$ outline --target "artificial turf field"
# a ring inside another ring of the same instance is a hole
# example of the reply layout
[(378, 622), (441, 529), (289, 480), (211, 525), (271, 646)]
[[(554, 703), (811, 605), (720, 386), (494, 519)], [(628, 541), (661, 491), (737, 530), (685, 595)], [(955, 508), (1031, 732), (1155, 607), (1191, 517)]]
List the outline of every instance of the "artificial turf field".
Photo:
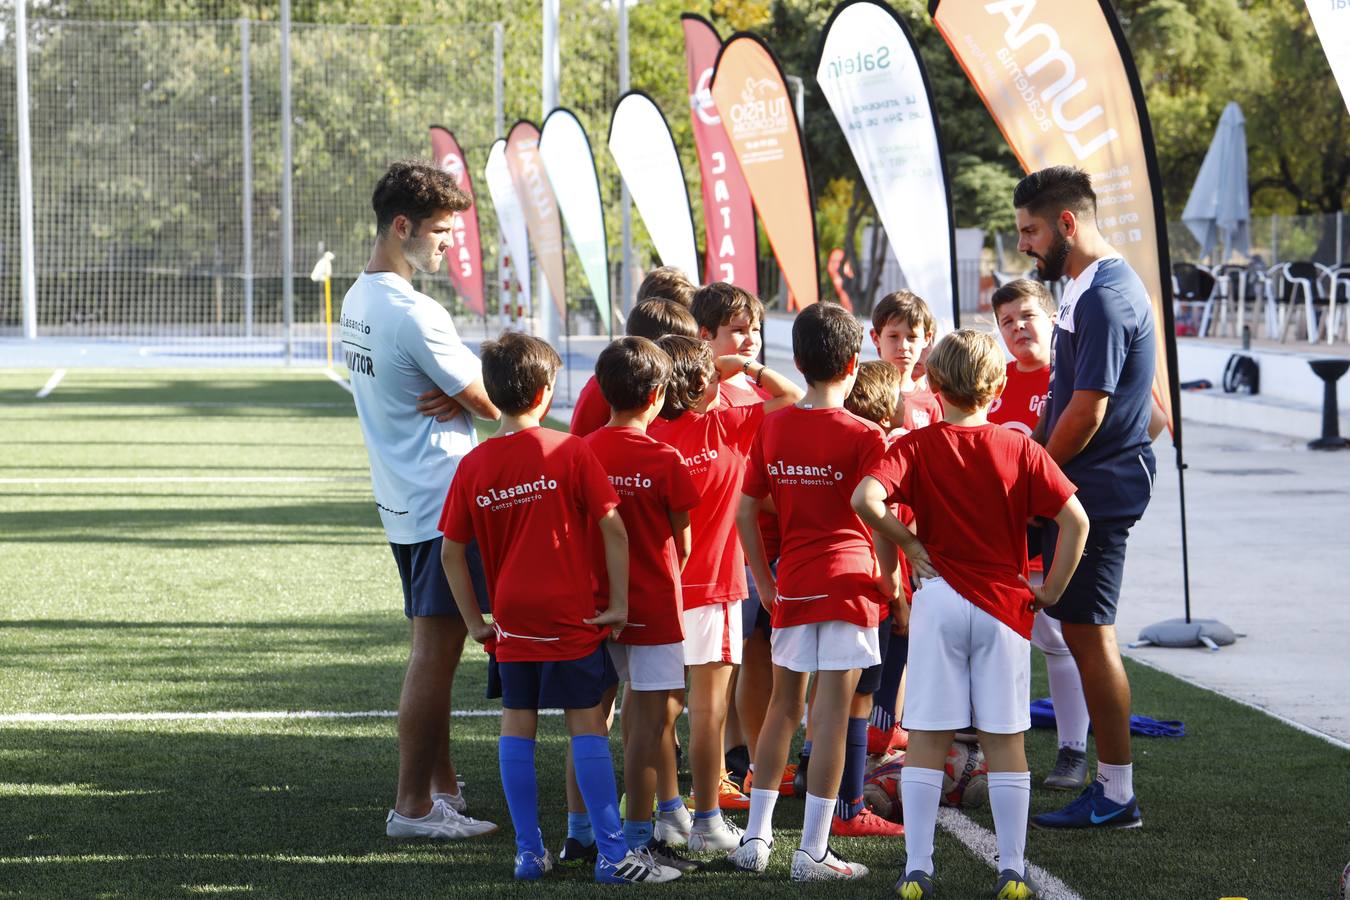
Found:
[[(72, 370), (48, 399), (34, 398), (51, 372), (0, 370), (0, 737), (0, 896), (131, 897), (246, 895), (280, 897), (585, 896), (597, 890), (585, 877), (568, 873), (527, 889), (511, 883), (512, 836), (496, 773), (496, 721), (484, 696), (485, 658), (475, 647), (465, 654), (455, 706), (487, 713), (453, 721), (453, 749), (475, 815), (503, 826), (494, 836), (454, 844), (394, 843), (382, 835), (396, 773), (395, 720), (389, 717), (20, 721), (18, 714), (387, 711), (396, 707), (408, 635), (397, 578), (369, 493), (367, 461), (350, 397), (317, 371), (170, 371)], [(1137, 712), (1187, 722), (1185, 739), (1137, 739), (1136, 780), (1146, 824), (1142, 830), (1103, 834), (1030, 833), (1027, 856), (1085, 898), (1326, 898), (1350, 855), (1350, 754), (1260, 713), (1147, 668), (1129, 663)], [(858, 884), (797, 887), (787, 883), (786, 863), (798, 836), (802, 802), (786, 798), (777, 806), (775, 863), (763, 879), (715, 868), (663, 887), (623, 889), (680, 897), (886, 896), (900, 873), (899, 841), (843, 840), (836, 849), (874, 871)], [(565, 830), (561, 781), (565, 734), (561, 718), (544, 718), (540, 735), (541, 816), (548, 845), (556, 850)], [(940, 829), (936, 857), (940, 897), (991, 897), (993, 868)], [(1036, 785), (1053, 758), (1053, 732), (1032, 731), (1027, 746)], [(1067, 798), (1035, 787), (1032, 813), (1053, 809)], [(972, 820), (991, 830), (988, 810), (974, 810)], [(1034, 696), (1047, 693), (1038, 659)]]

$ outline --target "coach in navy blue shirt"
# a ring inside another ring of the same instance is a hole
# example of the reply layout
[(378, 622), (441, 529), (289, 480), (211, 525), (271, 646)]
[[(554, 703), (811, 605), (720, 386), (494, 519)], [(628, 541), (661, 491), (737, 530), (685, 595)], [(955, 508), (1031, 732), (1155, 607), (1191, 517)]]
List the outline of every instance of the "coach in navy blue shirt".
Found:
[[(1131, 693), (1116, 641), (1114, 625), (1129, 531), (1150, 500), (1155, 469), (1150, 434), (1155, 353), (1154, 325), (1150, 300), (1140, 279), (1102, 237), (1096, 226), (1096, 198), (1087, 173), (1061, 165), (1033, 173), (1019, 183), (1014, 193), (1020, 250), (1035, 259), (1040, 276), (1049, 283), (1068, 276), (1054, 334), (1050, 391), (1043, 422), (1047, 450), (1078, 488), (1077, 496), (1089, 515), (1090, 531), (1083, 558), (1059, 602), (1045, 611), (1061, 625), (1063, 637), (1078, 667), (1097, 746), (1098, 775), (1074, 801), (1060, 811), (1033, 817), (1033, 825), (1051, 828), (1103, 828), (1140, 827), (1142, 820), (1133, 790), (1129, 724)], [(1049, 567), (1058, 533), (1052, 526), (1045, 530), (1045, 565)]]

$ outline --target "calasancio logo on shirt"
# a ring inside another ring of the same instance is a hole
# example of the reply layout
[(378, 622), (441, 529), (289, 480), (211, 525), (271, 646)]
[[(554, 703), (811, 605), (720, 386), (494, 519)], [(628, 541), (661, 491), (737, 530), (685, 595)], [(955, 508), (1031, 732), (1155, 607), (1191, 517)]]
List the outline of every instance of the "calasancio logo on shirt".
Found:
[(612, 486), (619, 495), (636, 496), (638, 490), (650, 490), (653, 486), (652, 479), (639, 472), (628, 475), (609, 474), (608, 478)]
[(767, 463), (768, 474), (773, 477), (776, 483), (827, 486), (831, 486), (844, 480), (844, 474), (831, 465), (806, 465), (787, 462), (782, 459)]
[(512, 506), (535, 502), (542, 498), (544, 492), (558, 489), (557, 480), (541, 477), (537, 480), (511, 486), (487, 489), (486, 493), (477, 495), (476, 502), (480, 508), (489, 508), (494, 511), (500, 511)]
[(700, 474), (708, 469), (709, 465), (719, 457), (718, 449), (706, 448), (699, 453), (683, 457), (683, 462), (690, 475)]

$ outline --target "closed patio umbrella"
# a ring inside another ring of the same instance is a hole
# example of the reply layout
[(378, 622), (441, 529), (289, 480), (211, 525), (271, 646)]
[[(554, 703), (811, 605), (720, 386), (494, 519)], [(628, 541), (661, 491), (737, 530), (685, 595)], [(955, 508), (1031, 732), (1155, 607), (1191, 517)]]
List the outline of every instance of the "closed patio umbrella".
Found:
[(1224, 109), (1182, 215), (1182, 220), (1200, 244), (1202, 257), (1210, 256), (1221, 240), (1225, 251), (1216, 262), (1225, 262), (1235, 251), (1247, 255), (1250, 249), (1248, 173), (1245, 122), (1241, 109), (1236, 102), (1230, 102)]

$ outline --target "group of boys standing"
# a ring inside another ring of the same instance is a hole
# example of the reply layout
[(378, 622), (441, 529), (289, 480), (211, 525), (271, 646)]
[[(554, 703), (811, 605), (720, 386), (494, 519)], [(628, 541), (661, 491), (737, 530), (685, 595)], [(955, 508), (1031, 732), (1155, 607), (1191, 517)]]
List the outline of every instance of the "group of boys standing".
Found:
[[(996, 292), (993, 309), (1012, 363), (991, 335), (960, 329), (933, 343), (935, 321), (922, 298), (900, 291), (877, 304), (870, 334), (881, 361), (860, 363), (864, 329), (850, 312), (829, 302), (810, 305), (792, 323), (793, 357), (807, 390), (757, 361), (763, 309), (757, 298), (725, 282), (696, 288), (670, 269), (647, 278), (622, 337), (603, 350), (577, 403), (570, 434), (541, 427), (562, 361), (545, 341), (510, 331), (481, 346), (481, 365), (458, 339), (446, 310), (411, 287), (413, 272), (434, 272), (448, 244), (453, 215), (471, 202), (434, 166), (399, 162), (381, 179), (373, 198), (378, 234), (370, 265), (343, 300), (343, 343), (370, 359), (352, 370), (357, 409), (371, 459), (375, 495), (399, 568), (414, 641), (399, 714), (400, 788), (385, 829), (390, 836), (467, 837), (496, 829), (468, 815), (448, 753), (449, 686), (466, 634), (490, 652), (489, 695), (501, 698), (500, 780), (516, 836), (515, 878), (540, 879), (558, 864), (592, 864), (598, 883), (663, 883), (699, 867), (678, 851), (725, 853), (737, 869), (763, 873), (773, 853), (773, 806), (796, 782), (806, 795), (802, 838), (790, 861), (792, 880), (853, 880), (868, 872), (831, 851), (829, 836), (905, 834), (907, 858), (897, 892), (911, 900), (933, 896), (933, 841), (946, 757), (954, 732), (974, 727), (989, 762), (989, 797), (999, 842), (998, 898), (1033, 897), (1023, 860), (1031, 784), (1021, 736), (1029, 725), (1030, 639), (1046, 651), (1062, 746), (1048, 785), (1083, 791), (1066, 809), (1036, 817), (1042, 827), (1131, 827), (1142, 823), (1132, 790), (1128, 737), (1129, 692), (1110, 628), (1140, 471), (1151, 491), (1152, 325), (1144, 288), (1095, 231), (1095, 197), (1085, 173), (1061, 167), (1027, 176), (1015, 196), (1022, 245), (1047, 282), (1074, 275), (1059, 312), (1051, 391), (1051, 296), (1039, 282), (1017, 281)], [(539, 822), (534, 743), (539, 709), (563, 708), (568, 729), (568, 838), (558, 858), (545, 849)], [(868, 743), (874, 751), (908, 743), (901, 780), (904, 827), (875, 817), (861, 802)], [(752, 763), (740, 786), (729, 786), (723, 751), (728, 708), (734, 704)], [(609, 716), (622, 681), (625, 809), (621, 818), (609, 745)], [(688, 704), (692, 815), (679, 793), (674, 721)], [(1029, 570), (1028, 521), (1044, 523), (1044, 566)], [(795, 771), (786, 758), (809, 699), (809, 739)], [(1085, 788), (1088, 718), (1098, 727), (1099, 773)], [(477, 447), (471, 416), (501, 420), (496, 435)], [(749, 809), (744, 831), (722, 816), (723, 807)], [(908, 665), (902, 729), (895, 699)]]

